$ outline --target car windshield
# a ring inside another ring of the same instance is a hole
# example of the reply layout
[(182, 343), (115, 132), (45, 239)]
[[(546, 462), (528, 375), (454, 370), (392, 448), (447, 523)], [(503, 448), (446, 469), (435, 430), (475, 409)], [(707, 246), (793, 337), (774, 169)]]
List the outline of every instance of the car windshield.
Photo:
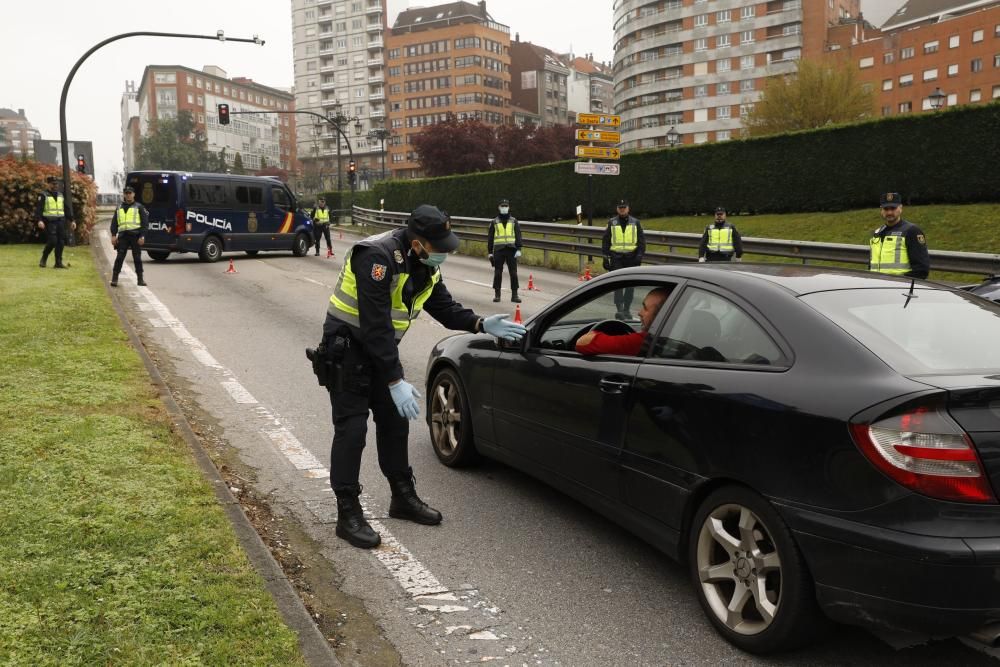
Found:
[(934, 373), (967, 373), (996, 372), (1000, 367), (1000, 306), (978, 297), (950, 291), (921, 289), (911, 291), (905, 286), (882, 289), (845, 290), (803, 294), (802, 300), (833, 321), (900, 373), (911, 375)]

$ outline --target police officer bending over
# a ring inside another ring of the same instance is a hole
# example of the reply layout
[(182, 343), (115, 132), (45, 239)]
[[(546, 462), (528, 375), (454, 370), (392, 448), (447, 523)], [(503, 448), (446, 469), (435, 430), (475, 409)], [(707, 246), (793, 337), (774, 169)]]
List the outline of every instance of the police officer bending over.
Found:
[(886, 223), (876, 230), (870, 240), (870, 254), (869, 271), (925, 279), (929, 276), (930, 264), (929, 255), (924, 234), (920, 228), (902, 218), (902, 205), (899, 193), (890, 192), (880, 195), (881, 216)]
[(741, 261), (743, 250), (741, 238), (737, 229), (727, 221), (725, 209), (720, 206), (715, 209), (715, 217), (714, 224), (707, 227), (703, 235), (699, 249), (699, 262)]
[(449, 329), (486, 333), (510, 340), (519, 340), (526, 329), (498, 314), (484, 319), (455, 301), (444, 285), (439, 267), (459, 244), (446, 215), (434, 206), (421, 205), (412, 212), (406, 227), (367, 238), (350, 248), (329, 305), (321, 351), (330, 362), (332, 370), (325, 383), (330, 393), (334, 427), (330, 471), (331, 484), (338, 500), (337, 536), (360, 548), (376, 547), (381, 540), (362, 515), (359, 478), (362, 453), (365, 446), (369, 410), (374, 416), (379, 465), (391, 488), (390, 516), (428, 525), (439, 524), (443, 516), (418, 498), (407, 452), (408, 420), (418, 418), (420, 392), (404, 378), (397, 345), (422, 309)]
[(143, 268), (141, 256), (141, 248), (144, 244), (144, 235), (148, 227), (148, 211), (140, 204), (135, 202), (135, 196), (133, 187), (128, 186), (123, 189), (123, 201), (113, 214), (110, 229), (112, 245), (116, 248), (117, 254), (113, 267), (112, 278), (109, 285), (117, 287), (119, 274), (124, 264), (126, 255), (131, 248), (138, 286), (146, 286), (143, 276)]

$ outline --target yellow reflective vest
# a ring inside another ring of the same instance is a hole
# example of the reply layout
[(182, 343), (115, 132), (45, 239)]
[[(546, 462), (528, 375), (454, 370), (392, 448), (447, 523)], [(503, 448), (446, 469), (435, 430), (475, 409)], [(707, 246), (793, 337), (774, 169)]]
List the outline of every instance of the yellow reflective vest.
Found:
[(732, 225), (726, 223), (722, 226), (710, 225), (707, 229), (709, 234), (707, 248), (710, 252), (721, 253), (735, 253), (733, 242), (733, 229)]
[(60, 195), (53, 197), (46, 194), (42, 216), (48, 218), (60, 218), (64, 217), (64, 198)]
[(623, 228), (616, 220), (610, 223), (612, 225), (610, 251), (620, 253), (626, 253), (634, 251), (638, 245), (638, 234), (637, 227), (634, 222), (630, 222)]
[(315, 217), (314, 222), (321, 224), (329, 224), (330, 218), (329, 209), (324, 208), (322, 209), (317, 208), (315, 212)]
[(141, 221), (138, 204), (133, 204), (128, 210), (124, 210), (120, 206), (117, 211), (117, 228), (119, 232), (135, 230), (141, 228)]
[(516, 243), (516, 239), (514, 225), (514, 220), (509, 220), (505, 225), (499, 218), (495, 219), (494, 242), (494, 246), (514, 246)]
[(883, 237), (876, 234), (870, 239), (870, 256), (869, 271), (895, 275), (902, 275), (910, 271), (911, 267), (906, 246), (906, 240), (904, 235), (905, 229), (896, 229), (887, 230)]

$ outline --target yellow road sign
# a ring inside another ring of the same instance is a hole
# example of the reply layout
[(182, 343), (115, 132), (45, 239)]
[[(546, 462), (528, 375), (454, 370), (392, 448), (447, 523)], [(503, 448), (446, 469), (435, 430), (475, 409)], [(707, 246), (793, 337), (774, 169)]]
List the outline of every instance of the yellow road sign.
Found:
[(576, 146), (576, 157), (610, 159), (616, 160), (620, 158), (620, 150), (616, 148), (583, 146)]
[(577, 123), (584, 125), (604, 125), (616, 127), (621, 125), (621, 115), (608, 115), (585, 113), (577, 113)]
[(616, 131), (600, 131), (576, 129), (576, 139), (579, 141), (591, 141), (600, 142), (619, 143), (621, 140), (621, 133)]

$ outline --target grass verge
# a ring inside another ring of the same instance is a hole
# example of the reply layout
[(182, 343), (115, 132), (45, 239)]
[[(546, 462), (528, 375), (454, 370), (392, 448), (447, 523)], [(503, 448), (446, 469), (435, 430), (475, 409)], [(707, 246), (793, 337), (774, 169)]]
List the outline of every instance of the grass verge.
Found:
[(209, 484), (205, 482), (185, 443), (170, 431), (167, 415), (136, 352), (130, 346), (86, 248), (70, 249), (70, 271), (37, 268), (40, 246), (0, 246), (0, 347), (5, 355), (0, 371), (0, 663), (32, 665), (159, 664), (302, 665), (296, 636), (286, 625), (243, 552)]

